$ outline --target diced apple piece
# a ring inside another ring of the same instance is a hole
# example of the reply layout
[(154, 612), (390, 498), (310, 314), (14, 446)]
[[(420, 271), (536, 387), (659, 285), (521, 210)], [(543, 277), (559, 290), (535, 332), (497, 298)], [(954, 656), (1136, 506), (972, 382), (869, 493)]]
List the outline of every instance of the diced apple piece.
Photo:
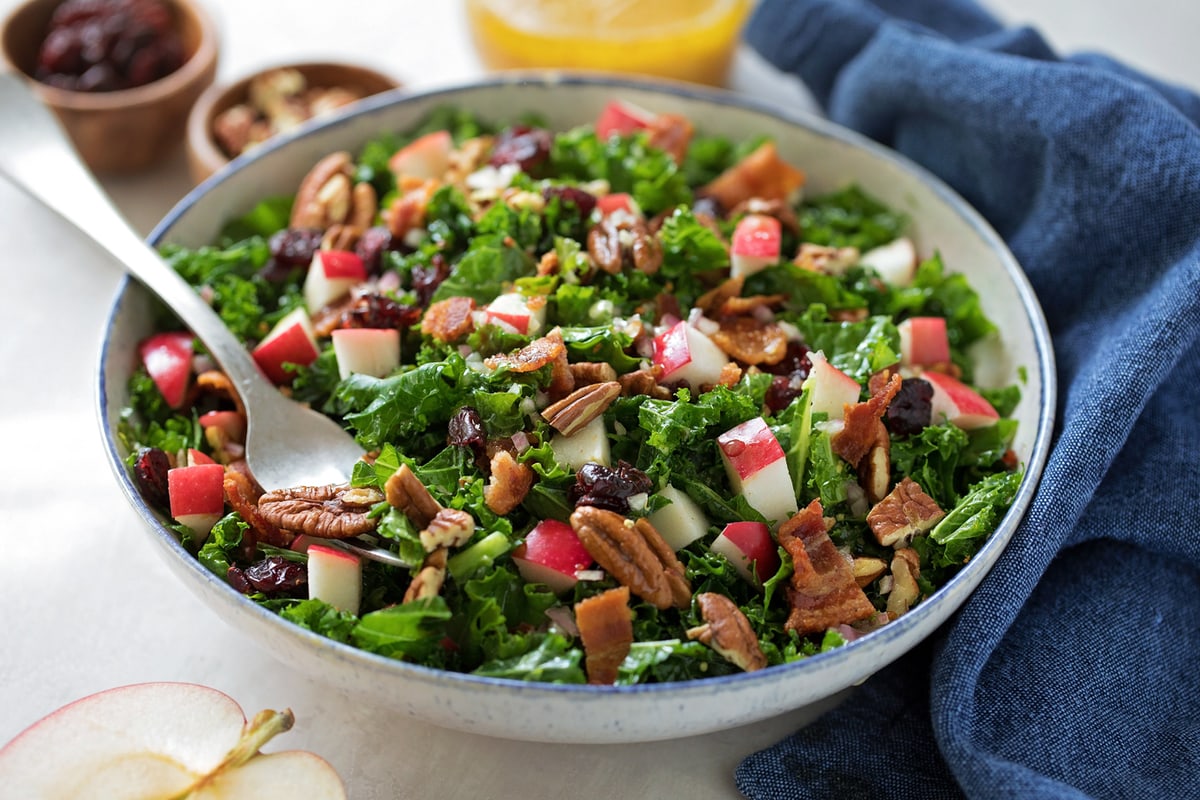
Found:
[(406, 177), (421, 179), (439, 178), (446, 173), (450, 165), (450, 155), (453, 149), (453, 141), (449, 131), (441, 130), (421, 136), (399, 150), (389, 159), (388, 168), (397, 178)]
[(872, 267), (884, 282), (893, 286), (908, 286), (915, 277), (918, 260), (915, 246), (911, 239), (901, 237), (887, 244), (875, 248), (863, 254), (859, 260), (861, 264)]
[(933, 387), (933, 396), (931, 402), (931, 418), (933, 425), (948, 422), (964, 430), (969, 430), (993, 425), (999, 418), (999, 414), (989, 402), (973, 389), (960, 381), (948, 375), (932, 371), (925, 371), (920, 376)]
[(830, 420), (841, 420), (844, 415), (844, 405), (858, 403), (861, 393), (861, 387), (854, 379), (831, 364), (819, 353), (809, 353), (811, 364), (809, 375), (804, 382), (803, 387), (810, 390), (811, 408), (812, 413), (825, 413)]
[(310, 599), (319, 599), (344, 612), (358, 615), (362, 590), (362, 564), (357, 556), (327, 544), (310, 543), (307, 548), (308, 562), (308, 587)]
[(287, 314), (273, 327), (271, 331), (252, 351), (252, 355), (258, 365), (273, 382), (279, 385), (290, 383), (293, 374), (283, 367), (288, 363), (306, 366), (312, 363), (319, 355), (312, 323), (305, 309), (300, 307)]
[(499, 295), (484, 308), (484, 316), (486, 321), (523, 335), (536, 336), (545, 328), (546, 301), (544, 296), (527, 297), (519, 293), (513, 292)]
[(907, 366), (928, 366), (950, 362), (950, 350), (945, 319), (941, 317), (913, 317), (903, 320), (897, 327), (900, 335), (901, 353), (901, 364)]
[(526, 536), (524, 542), (513, 551), (512, 558), (522, 576), (527, 582), (544, 584), (557, 594), (562, 594), (573, 588), (578, 579), (577, 572), (587, 569), (593, 563), (593, 559), (570, 525), (557, 520), (542, 520)]
[(643, 214), (635, 199), (628, 193), (619, 192), (600, 196), (596, 200), (596, 210), (602, 217), (615, 213), (622, 213), (635, 217), (639, 217)]
[(398, 329), (342, 328), (332, 331), (331, 338), (340, 376), (343, 380), (355, 373), (381, 378), (387, 376), (400, 365), (400, 336)]
[(782, 230), (779, 219), (763, 214), (750, 214), (745, 216), (738, 222), (733, 235), (731, 247), (731, 265), (730, 276), (734, 278), (749, 276), (779, 262), (781, 254)]
[(168, 470), (168, 493), (171, 516), (181, 524), (189, 528), (201, 544), (206, 539), (212, 528), (224, 512), (224, 466), (217, 464), (198, 464), (193, 466), (178, 467)]
[(217, 463), (211, 457), (199, 450), (194, 448), (187, 448), (187, 465), (192, 466), (200, 464), (213, 464)]
[(333, 250), (323, 250), (315, 253), (307, 273), (303, 289), (306, 307), (313, 314), (349, 294), (350, 290), (367, 279), (367, 272), (363, 259), (353, 252)]
[(241, 443), (245, 441), (246, 421), (244, 415), (236, 411), (220, 410), (207, 412), (198, 418), (198, 422), (203, 429), (218, 428), (222, 431), (226, 440)]
[(787, 466), (785, 453), (763, 418), (758, 416), (729, 430), (719, 436), (717, 442), (732, 488), (745, 498), (749, 505), (770, 521), (776, 523), (783, 522), (798, 510), (793, 482)]
[(669, 485), (658, 493), (671, 502), (648, 516), (649, 521), (673, 550), (680, 550), (707, 534), (709, 522), (701, 508), (684, 492)]
[(147, 371), (170, 408), (180, 408), (183, 404), (190, 381), (193, 350), (193, 335), (188, 332), (168, 332), (153, 335), (142, 342), (139, 346), (139, 354)]
[(713, 542), (710, 549), (728, 559), (743, 578), (756, 585), (761, 585), (778, 571), (780, 564), (777, 546), (770, 533), (768, 526), (762, 523), (751, 521), (741, 521), (728, 524)]
[(549, 442), (556, 460), (561, 464), (577, 471), (588, 463), (595, 463), (609, 467), (611, 460), (609, 443), (603, 417), (601, 416), (592, 420), (570, 436), (555, 434)]
[(607, 102), (595, 123), (595, 130), (597, 137), (604, 141), (614, 134), (627, 135), (639, 130), (647, 128), (653, 120), (655, 115), (646, 110), (624, 101), (614, 100)]
[(728, 361), (726, 354), (702, 332), (681, 320), (654, 339), (653, 363), (663, 368), (662, 380), (666, 382), (685, 381), (694, 389), (704, 384), (715, 384), (720, 378), (721, 373)]

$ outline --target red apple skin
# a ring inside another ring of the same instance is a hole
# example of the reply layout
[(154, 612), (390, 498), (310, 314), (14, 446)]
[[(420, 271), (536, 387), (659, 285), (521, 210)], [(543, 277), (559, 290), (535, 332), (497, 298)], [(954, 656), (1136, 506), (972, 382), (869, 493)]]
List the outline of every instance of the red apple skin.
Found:
[(728, 523), (710, 548), (727, 557), (746, 579), (761, 584), (776, 574), (780, 565), (778, 550), (767, 525), (759, 522), (743, 521)]
[(575, 584), (577, 571), (588, 568), (594, 561), (570, 525), (557, 520), (542, 520), (526, 536), (524, 542), (513, 551), (513, 559), (525, 581), (548, 584), (555, 593), (562, 593)]
[(168, 332), (153, 335), (142, 342), (139, 346), (139, 354), (147, 372), (154, 381), (164, 399), (171, 408), (180, 408), (184, 402), (190, 379), (194, 337), (188, 332)]
[(680, 321), (654, 339), (653, 363), (662, 367), (664, 376), (669, 375), (690, 362), (691, 358), (690, 349), (688, 345), (685, 326), (686, 322)]
[(504, 323), (516, 330), (519, 334), (526, 335), (528, 332), (530, 319), (530, 315), (514, 313), (492, 311), (488, 310), (486, 314), (489, 319), (494, 319)]
[(602, 141), (615, 134), (626, 135), (649, 126), (651, 119), (645, 116), (640, 110), (619, 101), (614, 100), (608, 102), (602, 110), (595, 124), (595, 133)]
[(720, 449), (740, 478), (744, 480), (770, 464), (785, 457), (782, 447), (761, 416), (739, 425), (720, 435), (717, 440)]
[(736, 226), (732, 242), (733, 253), (758, 258), (778, 258), (781, 251), (781, 224), (776, 218), (764, 215), (752, 214), (742, 218)]
[(943, 317), (912, 317), (901, 322), (898, 326), (901, 332), (902, 352), (902, 357), (907, 364), (925, 366), (948, 363), (950, 359), (950, 351), (946, 323)]
[(316, 360), (319, 354), (308, 334), (299, 323), (289, 327), (277, 336), (266, 339), (253, 350), (252, 356), (271, 381), (278, 385), (290, 384), (294, 374), (284, 369), (283, 364), (292, 363), (306, 366)]
[(244, 416), (238, 412), (234, 411), (221, 410), (207, 412), (199, 417), (198, 421), (202, 428), (218, 427), (223, 430), (230, 441), (244, 443), (246, 428), (246, 421)]
[(224, 510), (224, 466), (215, 463), (173, 468), (168, 471), (168, 492), (171, 516), (175, 518), (192, 515), (218, 514)]
[(944, 413), (951, 423), (960, 428), (968, 430), (987, 426), (995, 423), (999, 418), (999, 414), (989, 402), (973, 389), (955, 378), (938, 372), (925, 371), (920, 376), (934, 387), (933, 410), (933, 424), (941, 423), (940, 415)]
[(627, 193), (613, 193), (596, 198), (596, 208), (602, 217), (618, 211), (622, 211), (631, 214), (635, 214), (639, 213), (632, 197)]
[(326, 277), (330, 279), (353, 279), (357, 281), (364, 281), (368, 278), (364, 262), (355, 252), (336, 250), (319, 251), (317, 255)]
[(389, 169), (393, 174), (425, 179), (440, 177), (449, 167), (449, 155), (453, 147), (453, 142), (449, 131), (442, 130), (425, 134), (399, 150), (389, 160)]
[(187, 453), (189, 465), (209, 464), (213, 464), (217, 463), (211, 457), (199, 450), (194, 448), (189, 448)]

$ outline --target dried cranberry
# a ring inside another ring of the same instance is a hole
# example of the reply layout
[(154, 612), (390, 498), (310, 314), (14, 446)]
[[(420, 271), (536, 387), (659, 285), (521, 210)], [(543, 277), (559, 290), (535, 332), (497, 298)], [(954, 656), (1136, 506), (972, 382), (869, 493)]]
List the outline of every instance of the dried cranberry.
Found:
[(161, 510), (169, 509), (168, 480), (167, 474), (171, 463), (166, 453), (161, 449), (148, 447), (140, 450), (135, 458), (134, 471), (135, 481), (142, 496), (150, 505)]
[(548, 185), (542, 191), (543, 198), (548, 202), (555, 198), (559, 200), (561, 206), (566, 207), (573, 206), (582, 219), (586, 219), (590, 216), (596, 205), (596, 197), (590, 193), (576, 187), (561, 185)]
[(281, 556), (270, 556), (244, 569), (244, 578), (255, 590), (269, 596), (292, 595), (307, 587), (307, 571), (304, 565), (289, 560)]
[(267, 281), (284, 281), (295, 270), (308, 268), (316, 252), (319, 248), (324, 232), (318, 229), (300, 228), (290, 228), (278, 231), (270, 237), (268, 244), (271, 257), (260, 273)]
[(789, 376), (797, 376), (802, 379), (807, 377), (812, 365), (809, 356), (810, 349), (798, 342), (789, 341), (784, 357), (776, 364), (764, 366), (765, 370), (776, 375)]
[(777, 413), (787, 407), (802, 391), (804, 378), (799, 376), (779, 375), (774, 377), (765, 397), (765, 403), (772, 413)]
[(415, 266), (412, 271), (411, 289), (416, 293), (422, 306), (428, 306), (435, 291), (450, 273), (450, 266), (447, 260), (440, 253), (432, 256), (429, 266), (421, 265)]
[(249, 582), (246, 577), (244, 569), (236, 565), (230, 565), (227, 571), (226, 579), (231, 586), (240, 593), (249, 595), (253, 593), (254, 589)]
[(636, 494), (649, 492), (653, 487), (653, 483), (646, 474), (624, 461), (620, 461), (615, 469), (594, 463), (587, 463), (576, 472), (576, 484), (569, 490), (569, 496), (575, 506), (594, 506), (624, 514), (630, 511), (628, 499)]
[(884, 420), (889, 431), (899, 436), (908, 436), (918, 434), (931, 423), (933, 388), (930, 383), (920, 378), (909, 378), (903, 380), (899, 391), (888, 406)]
[(469, 406), (463, 406), (457, 410), (450, 420), (448, 426), (448, 443), (455, 446), (470, 447), (478, 451), (486, 446), (486, 433), (481, 416), (477, 409)]
[(411, 327), (420, 319), (421, 309), (400, 303), (385, 295), (370, 293), (358, 297), (350, 308), (343, 313), (340, 325), (345, 328), (391, 328), (401, 330)]
[(514, 126), (501, 132), (495, 139), (489, 163), (493, 166), (501, 166), (507, 164), (517, 164), (522, 171), (531, 174), (549, 158), (553, 138), (548, 130), (526, 126)]
[(354, 251), (362, 260), (369, 274), (378, 274), (381, 268), (383, 253), (393, 248), (393, 236), (386, 227), (374, 226), (363, 232), (355, 246)]

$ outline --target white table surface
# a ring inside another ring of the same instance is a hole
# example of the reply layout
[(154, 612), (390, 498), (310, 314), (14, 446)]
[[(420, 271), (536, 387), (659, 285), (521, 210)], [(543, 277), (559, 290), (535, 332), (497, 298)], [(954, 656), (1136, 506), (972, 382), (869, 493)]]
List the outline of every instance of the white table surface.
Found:
[[(0, 745), (47, 712), (92, 692), (140, 681), (192, 681), (227, 691), (249, 714), (264, 708), (292, 707), (298, 725), (267, 749), (308, 748), (332, 761), (355, 798), (460, 797), (467, 798), (556, 797), (737, 797), (731, 773), (741, 757), (779, 739), (805, 720), (803, 711), (751, 727), (673, 742), (595, 747), (520, 743), (438, 729), (382, 709), (363, 706), (291, 670), (201, 605), (169, 573), (118, 489), (103, 453), (94, 406), (97, 355), (108, 305), (120, 278), (59, 221), (0, 181), (0, 303), (9, 328), (0, 341), (0, 628)], [(466, 80), (483, 72), (469, 44), (459, 4), (450, 0), (341, 0), (337, 3), (206, 0), (222, 37), (220, 82), (270, 63), (330, 56), (372, 61), (416, 88)], [(1098, 49), (1166, 79), (1200, 88), (1200, 5), (1171, 0), (995, 0), (989, 6), (1006, 20), (1038, 26), (1060, 50)], [(103, 182), (134, 227), (146, 233), (190, 187), (182, 151), (149, 173)], [(741, 52), (735, 69), (732, 88), (792, 103), (808, 102), (798, 83), (773, 74), (750, 53)], [(0, 0), (0, 14), (7, 15), (15, 0)]]

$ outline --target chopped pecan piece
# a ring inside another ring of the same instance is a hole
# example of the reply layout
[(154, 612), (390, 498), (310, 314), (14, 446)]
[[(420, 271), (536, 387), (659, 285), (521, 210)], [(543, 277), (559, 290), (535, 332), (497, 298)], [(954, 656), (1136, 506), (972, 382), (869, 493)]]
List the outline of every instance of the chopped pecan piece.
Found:
[(860, 587), (864, 588), (880, 577), (888, 569), (888, 564), (881, 559), (870, 557), (855, 557), (852, 563), (852, 570), (856, 582)]
[(833, 275), (840, 275), (858, 262), (860, 254), (857, 248), (851, 247), (831, 247), (805, 242), (800, 245), (798, 252), (792, 262), (796, 265), (805, 270)]
[(832, 626), (851, 623), (866, 618), (876, 611), (856, 581), (851, 564), (838, 550), (828, 535), (828, 528), (819, 500), (815, 500), (780, 526), (778, 541), (792, 557), (794, 570), (787, 593), (792, 608), (784, 627), (801, 635), (823, 631)]
[(743, 372), (742, 368), (734, 362), (728, 362), (722, 366), (715, 385), (731, 388), (739, 382), (742, 376)]
[(881, 421), (876, 428), (876, 441), (856, 466), (859, 484), (863, 489), (868, 501), (872, 504), (878, 503), (888, 494), (891, 484), (890, 437)]
[(662, 262), (662, 246), (658, 239), (649, 229), (645, 221), (639, 218), (628, 218), (611, 215), (603, 218), (589, 230), (587, 238), (588, 252), (596, 266), (610, 274), (618, 274), (626, 263), (631, 263), (637, 270), (649, 274), (657, 272)]
[(195, 383), (198, 392), (216, 394), (230, 401), (235, 407), (238, 413), (244, 418), (246, 414), (244, 406), (238, 393), (234, 387), (232, 382), (225, 373), (218, 370), (205, 370), (197, 375)]
[(520, 462), (507, 450), (498, 450), (490, 459), (491, 476), (488, 483), (484, 488), (484, 502), (490, 510), (499, 515), (506, 515), (523, 502), (533, 483), (534, 473), (530, 467)]
[(540, 258), (537, 265), (537, 274), (541, 276), (558, 274), (560, 263), (557, 251), (551, 250), (543, 254)]
[(621, 385), (616, 381), (592, 384), (579, 388), (563, 399), (546, 407), (541, 413), (542, 417), (563, 436), (570, 436), (604, 413), (621, 392)]
[(636, 370), (619, 376), (618, 381), (622, 388), (622, 396), (637, 396), (642, 395), (649, 396), (655, 399), (671, 399), (672, 393), (668, 388), (657, 383), (664, 371), (659, 364), (649, 368)]
[(578, 362), (568, 365), (576, 387), (602, 383), (619, 380), (615, 369), (608, 362)]
[(267, 492), (258, 501), (258, 513), (263, 519), (279, 528), (321, 538), (348, 538), (376, 530), (376, 520), (368, 514), (375, 504), (383, 500), (383, 496), (376, 490), (367, 488), (353, 488), (346, 485), (331, 485), (312, 487), (298, 487)]
[(805, 183), (804, 173), (788, 164), (780, 158), (774, 142), (765, 142), (744, 158), (697, 191), (698, 195), (716, 199), (724, 209), (732, 209), (753, 198), (768, 200), (786, 200)]
[(920, 573), (920, 557), (914, 549), (906, 547), (897, 550), (891, 562), (892, 588), (888, 595), (887, 611), (890, 618), (894, 619), (906, 613), (917, 600), (920, 592), (917, 580)]
[(751, 316), (740, 316), (721, 320), (719, 328), (710, 338), (721, 350), (731, 357), (746, 364), (753, 365), (763, 364), (772, 365), (780, 362), (786, 354), (788, 343), (787, 335), (780, 326), (773, 323), (763, 323)]
[(440, 341), (448, 343), (456, 341), (474, 330), (473, 313), (476, 304), (471, 297), (451, 297), (435, 303), (428, 308), (422, 320), (421, 329), (422, 333), (429, 335)]
[(424, 560), (422, 566), (412, 578), (401, 603), (406, 603), (433, 598), (439, 594), (444, 583), (446, 574), (447, 552), (446, 548), (439, 548), (428, 554)]
[(689, 639), (697, 640), (710, 647), (727, 660), (746, 671), (754, 671), (767, 666), (767, 660), (748, 620), (734, 602), (720, 593), (706, 592), (695, 596), (704, 624), (690, 629), (686, 632)]
[(560, 335), (555, 332), (551, 334), (537, 339), (514, 353), (497, 355), (486, 358), (483, 363), (491, 369), (507, 368), (511, 372), (522, 373), (531, 372), (552, 363), (561, 354), (565, 352), (565, 346)]
[(609, 573), (636, 595), (659, 608), (684, 607), (690, 602), (691, 592), (681, 564), (651, 524), (643, 519), (637, 524), (614, 512), (590, 506), (578, 506), (570, 518), (572, 527), (591, 556)]
[(629, 653), (633, 639), (632, 613), (629, 607), (629, 587), (620, 586), (585, 599), (574, 605), (575, 621), (584, 648), (586, 671), (589, 684), (610, 685), (616, 682), (619, 667)]
[(467, 512), (457, 509), (441, 508), (427, 526), (420, 531), (419, 536), (423, 547), (428, 553), (440, 548), (459, 547), (471, 538), (475, 529), (475, 521)]
[(919, 484), (906, 475), (889, 494), (868, 512), (866, 520), (876, 539), (883, 546), (904, 545), (915, 536), (931, 529), (945, 514), (934, 499), (924, 492)]
[(386, 498), (389, 504), (401, 510), (418, 530), (426, 528), (443, 508), (407, 465), (403, 465), (385, 481), (384, 489)]
[(325, 232), (321, 240), (320, 249), (325, 251), (330, 250), (353, 251), (362, 235), (364, 229), (357, 226), (348, 224), (337, 223), (330, 226)]
[(874, 382), (877, 387), (866, 401), (847, 406), (844, 413), (844, 427), (832, 437), (831, 444), (834, 451), (847, 462), (857, 466), (872, 447), (878, 442), (881, 435), (886, 437), (887, 432), (881, 421), (888, 405), (899, 390), (903, 379), (898, 374), (894, 374), (885, 382)]

